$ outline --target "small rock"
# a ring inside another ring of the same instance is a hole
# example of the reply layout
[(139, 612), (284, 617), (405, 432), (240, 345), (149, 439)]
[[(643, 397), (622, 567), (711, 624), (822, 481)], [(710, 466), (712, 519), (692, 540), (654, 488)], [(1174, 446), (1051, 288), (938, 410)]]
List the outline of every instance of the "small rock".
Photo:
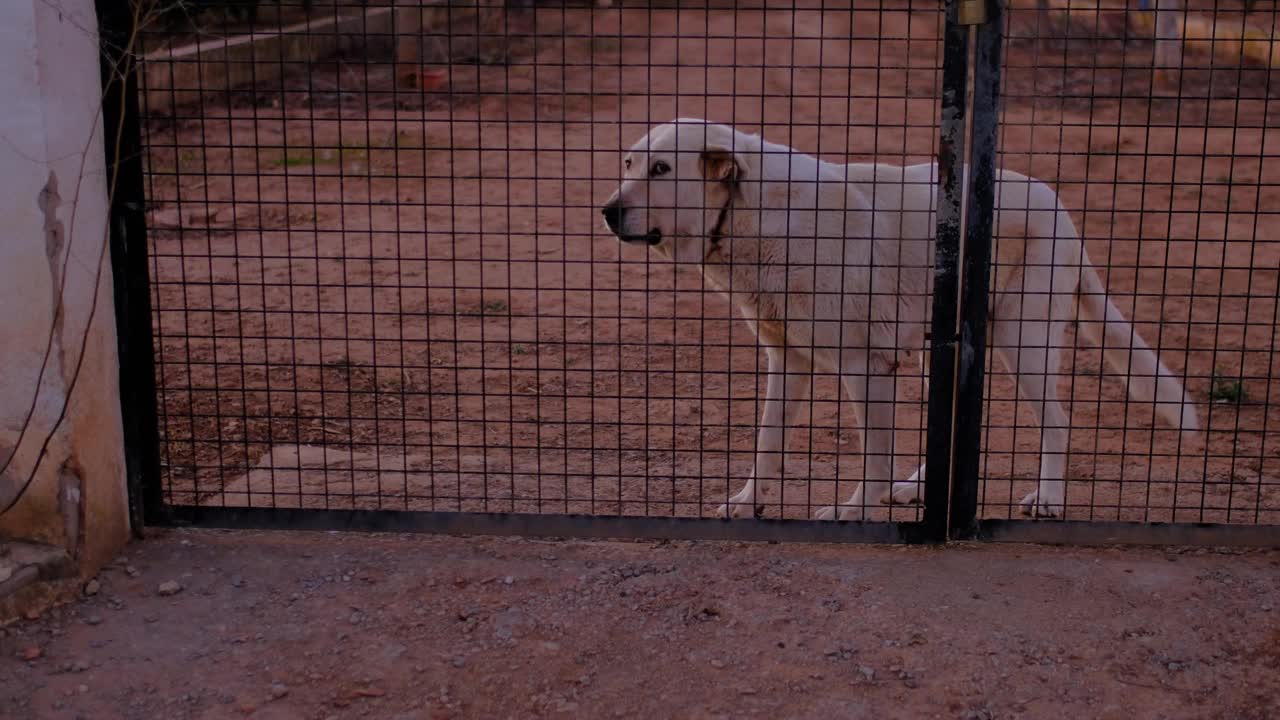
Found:
[(81, 694), (85, 694), (89, 691), (89, 687), (85, 684), (81, 684), (77, 686), (76, 691)]
[(84, 587), (83, 591), (86, 596), (95, 596), (100, 590), (100, 582), (96, 579), (91, 579)]
[(239, 588), (244, 586), (245, 582), (243, 578), (239, 576), (234, 576), (231, 580), (232, 586)]
[(504, 584), (509, 586), (513, 584), (514, 580), (512, 576), (507, 576), (503, 578), (503, 584)]
[(270, 690), (271, 694), (274, 699), (280, 699), (288, 695), (289, 691), (288, 687), (281, 683), (272, 683)]
[(722, 669), (726, 667), (726, 664), (722, 661), (718, 659), (711, 659), (710, 663), (712, 667), (718, 669)]
[(157, 589), (158, 594), (162, 596), (172, 596), (182, 591), (183, 587), (178, 582), (170, 580), (160, 584)]
[(851, 659), (857, 651), (854, 648), (842, 645), (830, 647), (824, 654), (827, 658), (838, 661)]
[(93, 615), (89, 615), (86, 619), (86, 623), (90, 625), (96, 625), (101, 624), (102, 620), (101, 616), (95, 614)]
[(862, 677), (868, 682), (874, 681), (875, 677), (875, 670), (869, 666), (860, 666), (859, 671)]
[(1166, 666), (1169, 671), (1174, 672), (1179, 671), (1183, 669), (1183, 665), (1181, 663), (1174, 661), (1169, 661)]
[(125, 570), (126, 574), (131, 577), (135, 577), (139, 575), (139, 571), (134, 566), (130, 565), (126, 565)]
[(33, 661), (40, 658), (43, 654), (40, 647), (33, 645), (27, 647), (20, 653), (20, 657), (24, 660), (29, 661)]
[(28, 620), (32, 621), (39, 620), (41, 616), (41, 612), (36, 609), (31, 609), (24, 613), (24, 617)]
[(78, 659), (71, 664), (70, 671), (72, 672), (79, 673), (87, 671), (90, 667), (90, 663), (84, 659)]

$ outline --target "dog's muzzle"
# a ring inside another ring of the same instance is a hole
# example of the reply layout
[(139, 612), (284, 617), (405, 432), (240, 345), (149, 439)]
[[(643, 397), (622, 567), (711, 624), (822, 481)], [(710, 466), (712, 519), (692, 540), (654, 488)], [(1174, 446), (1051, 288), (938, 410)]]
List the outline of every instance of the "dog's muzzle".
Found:
[(623, 210), (620, 204), (616, 202), (611, 202), (603, 207), (601, 211), (607, 226), (611, 232), (618, 236), (622, 224), (623, 216)]
[(625, 210), (618, 201), (614, 201), (604, 206), (601, 211), (608, 229), (623, 242), (632, 243), (644, 242), (649, 245), (658, 245), (662, 239), (660, 231), (655, 228), (642, 235), (626, 235), (621, 232)]

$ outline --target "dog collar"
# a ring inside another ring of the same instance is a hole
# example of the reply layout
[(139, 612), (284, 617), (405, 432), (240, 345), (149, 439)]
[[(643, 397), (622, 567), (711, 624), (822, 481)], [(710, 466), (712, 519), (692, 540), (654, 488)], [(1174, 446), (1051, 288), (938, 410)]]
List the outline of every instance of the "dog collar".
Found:
[(708, 239), (712, 246), (704, 258), (709, 257), (712, 251), (718, 249), (720, 241), (724, 238), (722, 232), (724, 223), (726, 222), (728, 212), (732, 204), (732, 198), (730, 198), (720, 210), (717, 221), (708, 235)]

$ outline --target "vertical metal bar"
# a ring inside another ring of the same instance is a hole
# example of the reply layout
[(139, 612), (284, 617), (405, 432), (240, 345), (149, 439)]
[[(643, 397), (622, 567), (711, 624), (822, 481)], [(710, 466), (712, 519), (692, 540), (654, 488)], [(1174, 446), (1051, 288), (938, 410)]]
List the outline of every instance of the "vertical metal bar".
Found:
[(947, 539), (952, 478), (952, 456), (955, 420), (956, 358), (960, 280), (961, 210), (967, 105), (967, 83), (970, 48), (969, 28), (958, 23), (959, 0), (950, 0), (947, 5), (944, 38), (941, 133), (938, 160), (939, 181), (930, 357), (924, 520), (927, 536), (936, 542)]
[(140, 536), (144, 524), (160, 522), (165, 509), (160, 476), (158, 422), (149, 272), (146, 240), (144, 184), (136, 65), (129, 39), (133, 36), (134, 3), (115, 0), (96, 0), (101, 47), (102, 103), (107, 175), (111, 194), (108, 220), (115, 303), (120, 374), (120, 390), (131, 523), (134, 533)]
[(969, 146), (969, 178), (966, 205), (959, 311), (960, 318), (954, 433), (954, 448), (951, 485), (949, 539), (966, 539), (975, 537), (982, 435), (983, 385), (985, 366), (989, 283), (997, 175), (995, 158), (997, 146), (999, 82), (1003, 20), (1000, 0), (988, 2), (986, 21), (977, 27), (974, 55), (974, 79), (971, 114), (971, 136)]

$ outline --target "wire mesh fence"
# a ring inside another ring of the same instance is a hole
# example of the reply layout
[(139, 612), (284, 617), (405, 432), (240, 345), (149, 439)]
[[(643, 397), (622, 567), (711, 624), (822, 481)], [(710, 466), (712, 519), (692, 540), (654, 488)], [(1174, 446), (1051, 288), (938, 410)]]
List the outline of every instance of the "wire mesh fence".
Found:
[[(1127, 390), (1153, 369), (1114, 350), (1134, 342), (1082, 311), (1062, 348), (1049, 348), (1063, 359), (1042, 390), (1057, 393), (1070, 409), (1065, 504), (1068, 519), (1275, 524), (1280, 517), (1280, 444), (1275, 436), (1276, 267), (1280, 264), (1280, 237), (1272, 227), (1280, 198), (1275, 71), (1280, 53), (1270, 51), (1277, 18), (1272, 4), (1192, 1), (1152, 3), (1150, 12), (1126, 2), (1015, 2), (1008, 27), (999, 164), (1052, 182), (1082, 237), (1111, 302), (1185, 388), (1201, 432), (1185, 433), (1161, 418), (1162, 409)], [(1022, 494), (1040, 474), (1038, 420), (1019, 402), (1010, 373), (997, 361), (989, 378), (982, 511), (988, 517), (1014, 517)], [(1037, 341), (1011, 336), (993, 338), (993, 356), (1035, 355)], [(1003, 252), (997, 235), (994, 274), (1015, 271)], [(1030, 294), (1009, 303), (1013, 313)]]
[[(162, 496), (167, 507), (368, 510), (712, 518), (723, 513), (789, 519), (841, 515), (862, 480), (895, 480), (901, 505), (859, 495), (870, 521), (921, 522), (918, 479), (927, 441), (927, 316), (935, 261), (927, 245), (936, 221), (939, 145), (945, 12), (938, 3), (726, 2), (296, 2), (252, 18), (211, 13), (143, 24), (139, 79)], [(1169, 19), (1127, 3), (1008, 3), (998, 163), (1055, 190), (1069, 220), (1041, 239), (1071, 273), (1043, 275), (1054, 263), (1027, 255), (1030, 210), (1008, 199), (993, 240), (991, 326), (978, 517), (1014, 518), (1024, 509), (1076, 520), (1280, 523), (1273, 389), (1278, 239), (1267, 220), (1280, 205), (1272, 73), (1250, 55), (1247, 28), (1275, 22), (1274, 9), (1217, 2), (1177, 10), (1178, 62), (1157, 72)], [(676, 118), (705, 118), (736, 130), (727, 149), (746, 158), (744, 175), (706, 176), (704, 133), (693, 164), (671, 154), (677, 192), (665, 204), (645, 201), (638, 211), (652, 220), (661, 242), (620, 242), (602, 221), (601, 206), (656, 182), (653, 129)], [(1066, 224), (1077, 230), (1110, 301), (1185, 389), (1202, 434), (1161, 426), (1162, 404), (1133, 392), (1155, 373), (1131, 359), (1108, 368), (1091, 330), (1111, 357), (1134, 343), (1108, 315), (1075, 315), (1091, 293), (1043, 285), (1084, 276)], [(794, 236), (782, 264), (810, 270), (776, 288), (784, 322), (836, 299), (829, 321), (771, 325), (740, 301), (767, 281), (760, 256), (739, 250), (727, 276), (706, 271), (722, 229), (715, 187), (756, 216), (755, 235), (725, 238), (737, 248), (762, 248), (765, 235)], [(1239, 28), (1235, 63), (1201, 35), (1199, 20)], [(1061, 503), (1026, 503), (1047, 471), (1068, 481)], [(687, 232), (675, 209), (701, 211), (695, 255), (672, 257)], [(765, 180), (774, 197), (749, 201), (722, 179)], [(1037, 302), (1070, 297), (1071, 312), (1035, 323)], [(835, 181), (856, 188), (837, 208), (811, 196)], [(784, 390), (804, 395), (780, 422), (766, 407)], [(731, 503), (753, 474), (777, 487)], [(1001, 189), (1026, 196), (1033, 181), (1006, 175)], [(842, 215), (837, 233), (820, 230), (824, 213)], [(785, 424), (785, 454), (771, 431)]]
[[(441, 6), (393, 14), (387, 38), (374, 36), (365, 6), (333, 6), (335, 17), (364, 19), (352, 51), (324, 61), (276, 62), (278, 78), (145, 116), (165, 487), (172, 503), (619, 514), (708, 515), (752, 472), (756, 425), (765, 382), (759, 342), (696, 274), (605, 236), (598, 209), (621, 180), (623, 151), (653, 126), (679, 116), (712, 117), (824, 156), (926, 159), (934, 155), (939, 11), (901, 7), (889, 13), (808, 7), (612, 8), (535, 4), (528, 8)], [(774, 513), (803, 517), (859, 472), (850, 411), (831, 372), (819, 374), (809, 427), (792, 436), (788, 473)], [(182, 86), (175, 70), (165, 90), (142, 87), (147, 102), (201, 87)], [(900, 442), (917, 446), (924, 432), (917, 407)], [(312, 28), (274, 28), (307, 40)], [(379, 63), (374, 45), (395, 51)]]

